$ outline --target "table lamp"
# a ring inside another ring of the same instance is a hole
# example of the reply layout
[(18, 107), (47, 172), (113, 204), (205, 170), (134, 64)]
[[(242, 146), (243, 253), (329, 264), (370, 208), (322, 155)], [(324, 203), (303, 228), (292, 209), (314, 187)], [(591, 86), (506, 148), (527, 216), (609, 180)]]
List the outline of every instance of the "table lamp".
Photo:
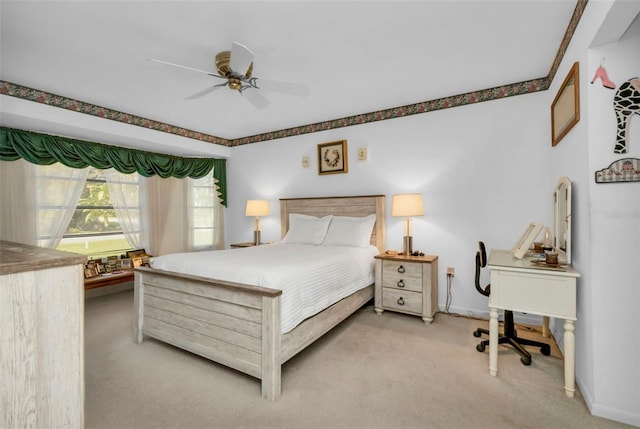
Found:
[(247, 200), (245, 212), (245, 216), (255, 216), (254, 243), (255, 245), (259, 245), (261, 241), (260, 220), (260, 216), (269, 216), (269, 208), (268, 201), (264, 200)]
[(423, 216), (424, 212), (423, 203), (421, 194), (398, 194), (393, 196), (392, 201), (392, 217), (405, 217), (405, 231), (403, 241), (403, 254), (410, 255), (413, 251), (411, 231), (411, 216)]

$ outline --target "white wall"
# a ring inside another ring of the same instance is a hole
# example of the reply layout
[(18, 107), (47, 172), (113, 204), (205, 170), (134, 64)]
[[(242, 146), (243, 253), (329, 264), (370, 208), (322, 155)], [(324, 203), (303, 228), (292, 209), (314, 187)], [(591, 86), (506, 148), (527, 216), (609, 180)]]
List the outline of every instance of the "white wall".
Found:
[[(595, 415), (640, 426), (640, 320), (638, 314), (640, 299), (638, 284), (640, 277), (640, 183), (596, 184), (594, 178), (595, 171), (608, 166), (612, 161), (626, 157), (640, 157), (640, 118), (635, 118), (630, 128), (629, 151), (626, 155), (613, 154), (616, 124), (612, 104), (614, 91), (604, 88), (600, 82), (590, 83), (603, 57), (610, 77), (617, 85), (640, 73), (640, 37), (637, 32), (618, 43), (611, 43), (589, 49), (594, 40), (617, 40), (640, 9), (640, 3), (623, 1), (590, 1), (587, 6), (555, 78), (547, 92), (549, 106), (574, 61), (580, 62), (580, 89), (581, 121), (553, 150), (550, 165), (551, 176), (567, 175), (573, 181), (573, 265), (581, 274), (578, 285), (578, 321), (576, 325), (576, 369), (578, 386), (591, 412)], [(554, 335), (558, 338), (562, 326), (555, 326)]]
[[(623, 421), (640, 426), (640, 327), (640, 183), (596, 184), (592, 177), (589, 183), (591, 198), (591, 286), (593, 337), (593, 366), (599, 370), (593, 376), (593, 413), (605, 416), (626, 410), (627, 416)], [(640, 115), (634, 115), (627, 129), (627, 154), (613, 154), (616, 132), (616, 122), (612, 101), (615, 91), (607, 89), (598, 83), (587, 88), (588, 100), (588, 126), (589, 168), (592, 173), (608, 166), (611, 162), (624, 158), (640, 158)], [(593, 74), (603, 58), (610, 78), (618, 87), (628, 79), (640, 76), (640, 20), (621, 41), (592, 49), (588, 55), (589, 72)]]
[[(243, 215), (246, 199), (266, 199), (270, 201), (271, 215), (262, 222), (262, 241), (280, 240), (279, 198), (313, 196), (383, 194), (387, 196), (387, 248), (401, 249), (403, 220), (390, 216), (391, 196), (396, 193), (419, 192), (423, 194), (426, 216), (413, 219), (414, 249), (439, 256), (439, 305), (444, 308), (446, 296), (446, 266), (456, 267), (451, 311), (488, 315), (487, 300), (475, 290), (473, 283), (477, 240), (483, 240), (489, 248), (510, 248), (530, 220), (535, 220), (549, 225), (551, 221), (551, 193), (557, 178), (550, 179), (546, 173), (550, 148), (547, 98), (543, 92), (408, 117), (234, 148), (228, 167), (229, 207), (226, 212), (227, 244), (252, 240), (253, 221)], [(348, 140), (349, 173), (319, 176), (317, 172), (317, 144), (342, 139)], [(356, 149), (367, 146), (370, 161), (361, 163), (356, 160)], [(304, 154), (311, 158), (311, 167), (305, 170), (300, 164)]]

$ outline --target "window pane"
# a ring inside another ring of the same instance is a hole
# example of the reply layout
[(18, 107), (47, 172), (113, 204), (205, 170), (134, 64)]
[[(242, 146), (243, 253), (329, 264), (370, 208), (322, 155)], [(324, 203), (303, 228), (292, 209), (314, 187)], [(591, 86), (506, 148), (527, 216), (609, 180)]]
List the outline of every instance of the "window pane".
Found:
[(194, 228), (210, 227), (209, 228), (213, 227), (213, 219), (214, 213), (213, 208), (194, 208), (194, 213), (193, 218)]
[(202, 178), (198, 179), (191, 179), (194, 187), (197, 186), (202, 186), (213, 187), (214, 185), (215, 180), (213, 177), (213, 169), (208, 175)]
[(121, 232), (120, 223), (113, 208), (87, 209), (78, 208), (75, 211), (65, 235), (81, 234), (107, 232)]
[(213, 229), (199, 229), (194, 231), (194, 237), (193, 244), (195, 249), (202, 248), (211, 248), (213, 241)]
[(214, 201), (214, 197), (215, 191), (212, 187), (199, 187), (193, 189), (193, 203), (195, 207), (208, 206), (212, 206)]
[[(53, 231), (53, 225), (58, 223), (60, 216), (60, 210), (56, 209), (40, 209), (38, 213), (38, 217), (39, 229), (42, 231)], [(48, 239), (51, 237), (40, 237), (40, 239)]]
[(37, 193), (37, 199), (40, 206), (54, 206), (62, 201), (66, 201), (66, 195), (72, 192), (72, 188), (73, 184), (67, 179), (63, 178), (48, 178), (46, 182), (46, 186), (38, 186)]
[(69, 238), (63, 238), (57, 250), (59, 250), (94, 256), (95, 257), (118, 254), (123, 254), (128, 250), (130, 250), (130, 246), (123, 234), (116, 234), (118, 235), (96, 236)]

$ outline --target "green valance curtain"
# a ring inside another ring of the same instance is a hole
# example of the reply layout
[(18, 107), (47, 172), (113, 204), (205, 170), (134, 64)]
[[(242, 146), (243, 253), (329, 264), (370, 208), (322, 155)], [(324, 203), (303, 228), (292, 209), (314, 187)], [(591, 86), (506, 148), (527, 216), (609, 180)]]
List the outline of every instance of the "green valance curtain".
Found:
[(157, 175), (163, 178), (173, 177), (180, 178), (190, 177), (196, 179), (206, 176), (213, 168), (222, 204), (227, 206), (226, 183), (226, 159), (190, 158), (154, 153), (62, 137), (3, 127), (0, 127), (0, 160), (13, 161), (22, 158), (31, 163), (41, 165), (49, 165), (58, 162), (72, 168), (83, 168), (90, 166), (100, 169), (112, 168), (127, 175), (136, 172), (145, 177)]

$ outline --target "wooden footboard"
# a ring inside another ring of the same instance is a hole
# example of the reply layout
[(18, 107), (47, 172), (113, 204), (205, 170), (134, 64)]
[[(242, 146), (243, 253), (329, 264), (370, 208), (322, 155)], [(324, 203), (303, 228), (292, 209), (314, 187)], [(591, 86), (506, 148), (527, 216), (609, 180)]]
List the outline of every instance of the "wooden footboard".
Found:
[(293, 330), (284, 335), (280, 334), (280, 290), (271, 289), (186, 275), (149, 268), (136, 268), (135, 273), (134, 304), (134, 343), (142, 343), (144, 334), (260, 379), (262, 396), (269, 400), (279, 399), (281, 392), (281, 365), (345, 319), (373, 297), (373, 284), (356, 292), (313, 317), (306, 320)]
[(134, 305), (134, 342), (142, 343), (144, 334), (202, 356), (250, 375), (262, 380), (262, 396), (273, 401), (280, 396), (281, 339), (280, 328), (280, 301), (281, 291), (203, 278), (147, 268), (137, 268), (135, 274)]

